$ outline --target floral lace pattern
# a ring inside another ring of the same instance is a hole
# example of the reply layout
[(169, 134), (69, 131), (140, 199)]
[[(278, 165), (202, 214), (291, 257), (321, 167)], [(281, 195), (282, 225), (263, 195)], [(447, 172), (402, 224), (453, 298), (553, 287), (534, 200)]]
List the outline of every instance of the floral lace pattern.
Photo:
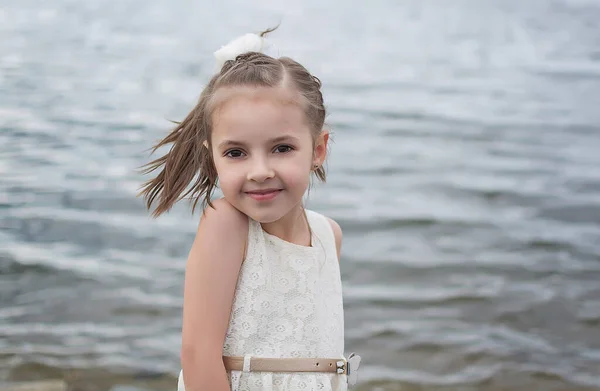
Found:
[[(287, 242), (264, 231), (258, 222), (250, 220), (249, 229), (247, 255), (240, 272), (228, 330), (226, 335), (223, 355), (242, 356), (249, 354), (255, 357), (283, 357), (306, 358), (313, 357), (342, 358), (344, 351), (344, 324), (341, 280), (334, 235), (329, 222), (323, 215), (307, 210), (307, 216), (312, 232), (312, 247), (306, 247)], [(347, 389), (345, 376), (331, 373), (285, 373), (232, 371), (228, 376), (232, 391), (270, 390), (274, 391), (303, 390), (343, 391)]]
[[(223, 355), (283, 358), (344, 358), (344, 321), (341, 278), (334, 234), (329, 221), (321, 214), (307, 210), (307, 216), (312, 232), (311, 247), (298, 245), (285, 241), (264, 231), (259, 223), (250, 218), (249, 225), (247, 253), (239, 274), (229, 325), (224, 342)], [(300, 390), (347, 391), (346, 376), (333, 373), (269, 372), (253, 372), (231, 371), (227, 376), (232, 391), (296, 391)], [(185, 391), (181, 374), (177, 390)]]

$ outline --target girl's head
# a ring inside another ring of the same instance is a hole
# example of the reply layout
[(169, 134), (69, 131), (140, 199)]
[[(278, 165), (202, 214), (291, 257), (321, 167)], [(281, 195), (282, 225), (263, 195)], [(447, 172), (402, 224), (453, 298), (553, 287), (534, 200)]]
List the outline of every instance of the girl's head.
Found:
[[(148, 208), (156, 201), (155, 217), (169, 210), (177, 200), (187, 196), (194, 197), (194, 207), (203, 196), (203, 203), (210, 205), (210, 198), (217, 183), (228, 202), (255, 220), (262, 222), (276, 221), (302, 202), (302, 198), (308, 186), (311, 172), (325, 182), (324, 160), (326, 156), (329, 133), (323, 129), (325, 113), (320, 80), (312, 75), (300, 64), (288, 57), (276, 58), (256, 52), (246, 52), (224, 63), (220, 71), (214, 75), (202, 92), (198, 104), (176, 128), (153, 149), (172, 144), (170, 152), (146, 165), (145, 173), (160, 169), (159, 175), (144, 184), (141, 194), (145, 196)], [(273, 196), (256, 194), (267, 190), (276, 190)]]

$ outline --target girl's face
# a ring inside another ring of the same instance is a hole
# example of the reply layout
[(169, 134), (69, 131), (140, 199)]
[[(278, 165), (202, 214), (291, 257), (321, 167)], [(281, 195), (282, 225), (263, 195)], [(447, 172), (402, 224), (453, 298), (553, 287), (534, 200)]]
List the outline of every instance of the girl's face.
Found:
[(262, 223), (269, 223), (279, 220), (301, 204), (303, 196), (308, 186), (311, 172), (315, 164), (321, 165), (325, 158), (328, 133), (323, 131), (314, 143), (310, 128), (303, 110), (298, 104), (292, 103), (290, 92), (284, 89), (264, 88), (257, 89), (238, 88), (226, 92), (226, 97), (213, 114), (212, 151), (221, 189), (226, 199), (235, 207), (253, 219)]

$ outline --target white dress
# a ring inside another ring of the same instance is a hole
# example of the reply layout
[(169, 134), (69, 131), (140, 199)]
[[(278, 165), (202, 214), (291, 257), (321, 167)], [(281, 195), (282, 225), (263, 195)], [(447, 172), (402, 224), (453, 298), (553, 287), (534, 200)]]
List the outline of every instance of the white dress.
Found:
[[(341, 278), (333, 230), (326, 217), (314, 211), (305, 210), (312, 232), (311, 247), (290, 243), (264, 231), (259, 222), (249, 219), (249, 226), (247, 254), (240, 271), (234, 299), (230, 321), (223, 347), (223, 355), (283, 358), (344, 358), (344, 321)], [(298, 390), (347, 391), (347, 376), (333, 373), (299, 372), (252, 372), (230, 371), (228, 378), (232, 391), (294, 391)], [(183, 390), (182, 377), (180, 373), (179, 390)]]

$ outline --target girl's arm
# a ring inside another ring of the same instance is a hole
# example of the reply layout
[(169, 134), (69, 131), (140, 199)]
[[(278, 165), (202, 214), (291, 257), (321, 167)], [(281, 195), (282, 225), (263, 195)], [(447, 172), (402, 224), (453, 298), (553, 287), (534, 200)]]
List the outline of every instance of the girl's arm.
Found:
[(185, 275), (181, 361), (186, 391), (228, 391), (229, 386), (222, 358), (224, 340), (229, 323), (235, 290), (240, 269), (244, 254), (244, 249), (248, 231), (248, 218), (223, 199), (213, 201), (214, 209), (209, 206), (205, 209), (199, 225), (196, 237), (188, 257)]

